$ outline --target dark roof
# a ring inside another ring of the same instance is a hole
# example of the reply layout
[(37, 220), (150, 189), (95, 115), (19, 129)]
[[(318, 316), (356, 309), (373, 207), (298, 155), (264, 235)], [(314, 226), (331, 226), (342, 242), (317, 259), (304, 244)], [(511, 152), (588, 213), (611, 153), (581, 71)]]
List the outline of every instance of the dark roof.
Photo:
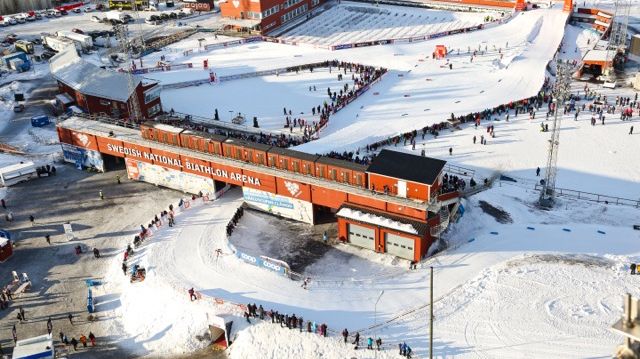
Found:
[[(384, 212), (378, 211), (374, 209), (362, 207), (350, 204), (344, 204), (339, 208), (347, 208), (365, 213), (374, 214), (372, 215), (383, 217), (398, 222), (411, 225), (415, 229), (419, 236), (424, 237), (429, 231), (429, 225), (425, 222), (420, 221), (400, 216), (389, 214), (388, 212)], [(389, 228), (396, 231), (400, 231), (396, 228)], [(382, 225), (378, 224), (381, 227), (388, 228)]]
[(318, 155), (314, 155), (299, 151), (283, 148), (273, 146), (269, 151), (269, 153), (274, 154), (286, 156), (299, 159), (306, 161), (314, 162), (318, 157)]
[(368, 165), (365, 165), (350, 161), (345, 160), (337, 159), (330, 157), (321, 156), (315, 161), (318, 163), (325, 164), (333, 166), (345, 168), (357, 171), (363, 172), (367, 171)]
[(428, 157), (424, 157), (391, 150), (383, 149), (372, 161), (367, 172), (404, 180), (431, 185), (435, 183), (438, 176), (444, 168), (446, 161)]
[(248, 141), (240, 139), (229, 137), (225, 142), (225, 143), (234, 145), (238, 146), (242, 146), (248, 148), (255, 149), (261, 151), (267, 151), (273, 146), (264, 144), (258, 142)]
[(183, 134), (194, 135), (202, 137), (217, 142), (223, 142), (229, 137), (227, 136), (221, 135), (207, 132), (192, 130), (187, 130), (183, 132)]

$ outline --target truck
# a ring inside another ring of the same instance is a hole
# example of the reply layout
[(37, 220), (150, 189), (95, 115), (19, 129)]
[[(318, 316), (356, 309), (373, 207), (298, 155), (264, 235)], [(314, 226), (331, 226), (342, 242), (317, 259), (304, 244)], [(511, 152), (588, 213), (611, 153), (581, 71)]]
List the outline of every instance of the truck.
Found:
[(81, 46), (72, 40), (67, 38), (51, 36), (46, 34), (42, 39), (43, 44), (55, 51), (59, 52), (64, 50), (69, 47), (74, 47), (77, 51), (80, 48), (81, 51)]
[(34, 127), (43, 127), (51, 123), (48, 116), (46, 115), (38, 115), (40, 116), (35, 116), (31, 118), (31, 125)]
[(0, 184), (6, 187), (22, 182), (26, 181), (32, 178), (37, 177), (37, 171), (36, 167), (34, 163), (30, 161), (26, 162), (22, 162), (4, 167), (0, 169)]
[(22, 52), (16, 52), (9, 55), (7, 55), (1, 58), (2, 65), (7, 68), (16, 70), (20, 72), (27, 71), (31, 68), (31, 62), (29, 58), (26, 53)]
[(92, 37), (87, 35), (82, 34), (71, 31), (58, 31), (56, 36), (60, 37), (67, 38), (78, 43), (83, 50), (87, 50), (93, 48), (94, 45)]
[(25, 339), (17, 341), (14, 347), (12, 357), (14, 359), (38, 358), (47, 359), (55, 359), (55, 349), (51, 334), (46, 334), (39, 336)]
[(131, 17), (126, 14), (122, 12), (118, 11), (110, 11), (103, 14), (105, 15), (105, 19), (110, 22), (123, 23), (127, 23)]
[(19, 40), (14, 43), (15, 48), (17, 51), (21, 51), (28, 54), (33, 54), (34, 52), (34, 46), (32, 42), (24, 40)]

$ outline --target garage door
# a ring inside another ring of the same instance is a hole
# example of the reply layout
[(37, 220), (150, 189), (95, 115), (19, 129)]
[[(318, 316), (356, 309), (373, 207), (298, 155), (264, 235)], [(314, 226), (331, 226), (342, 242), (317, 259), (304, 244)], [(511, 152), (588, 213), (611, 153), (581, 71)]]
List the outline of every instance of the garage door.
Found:
[(348, 228), (348, 240), (351, 244), (373, 250), (375, 250), (375, 230), (365, 227), (353, 224), (347, 224)]
[(399, 236), (394, 234), (385, 233), (385, 246), (387, 253), (403, 258), (410, 260), (414, 260), (414, 240)]

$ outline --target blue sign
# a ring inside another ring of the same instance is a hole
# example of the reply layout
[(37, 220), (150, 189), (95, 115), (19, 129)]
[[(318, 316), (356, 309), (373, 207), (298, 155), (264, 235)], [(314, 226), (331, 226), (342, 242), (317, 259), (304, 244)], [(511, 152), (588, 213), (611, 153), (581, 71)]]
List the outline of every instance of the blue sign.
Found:
[(8, 231), (0, 229), (0, 237), (2, 238), (11, 239), (10, 233)]
[(286, 276), (286, 268), (278, 264), (274, 263), (270, 261), (267, 261), (259, 257), (256, 257), (236, 250), (236, 256), (245, 262), (269, 270), (279, 273)]

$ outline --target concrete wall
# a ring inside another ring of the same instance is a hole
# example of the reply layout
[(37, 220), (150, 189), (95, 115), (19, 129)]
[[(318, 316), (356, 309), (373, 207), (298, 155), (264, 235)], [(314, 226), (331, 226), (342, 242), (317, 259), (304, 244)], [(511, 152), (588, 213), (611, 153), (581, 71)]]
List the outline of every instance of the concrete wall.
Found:
[(4, 15), (13, 14), (30, 10), (37, 10), (54, 7), (54, 0), (0, 0), (0, 15)]

